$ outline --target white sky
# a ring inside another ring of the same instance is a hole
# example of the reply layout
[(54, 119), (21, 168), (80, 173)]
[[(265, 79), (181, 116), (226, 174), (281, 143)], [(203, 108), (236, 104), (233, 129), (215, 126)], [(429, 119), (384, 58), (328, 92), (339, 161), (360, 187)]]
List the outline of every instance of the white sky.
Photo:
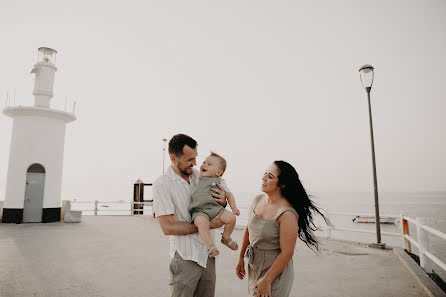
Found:
[[(63, 199), (98, 200), (131, 200), (133, 182), (139, 177), (150, 183), (162, 172), (162, 140), (180, 132), (192, 135), (199, 143), (199, 163), (213, 149), (228, 160), (226, 179), (241, 200), (245, 192), (258, 192), (262, 173), (273, 160), (284, 159), (296, 167), (306, 188), (312, 192), (373, 191), (367, 99), (357, 71), (362, 64), (375, 66), (375, 82), (371, 91), (379, 187), (380, 191), (446, 190), (446, 98), (445, 94), (446, 44), (446, 1), (134, 1), (47, 1), (1, 0), (0, 5), (0, 35), (1, 39), (0, 96), (3, 109), (6, 92), (16, 93), (16, 104), (33, 105), (33, 75), (28, 74), (36, 61), (38, 47), (45, 46), (58, 50), (53, 107), (63, 109), (67, 96), (70, 107), (75, 97), (77, 121), (67, 127), (64, 170)], [(0, 114), (0, 200), (4, 198), (12, 120)]]

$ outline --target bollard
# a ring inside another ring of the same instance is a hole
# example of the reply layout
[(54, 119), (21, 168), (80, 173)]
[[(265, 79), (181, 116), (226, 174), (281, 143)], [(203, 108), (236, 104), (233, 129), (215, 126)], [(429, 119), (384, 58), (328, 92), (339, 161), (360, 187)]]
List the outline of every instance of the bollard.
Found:
[(95, 202), (94, 215), (97, 216), (98, 210), (98, 202), (96, 199)]
[(400, 217), (401, 221), (401, 225), (402, 243), (402, 247), (411, 253), (411, 245), (409, 241), (404, 238), (406, 237), (404, 237), (406, 234), (409, 235), (409, 228), (408, 221), (403, 217), (407, 215), (407, 214), (403, 212), (401, 212)]
[(429, 251), (430, 246), (428, 234), (422, 229), (422, 225), (426, 225), (426, 219), (424, 218), (416, 218), (417, 226), (417, 232), (419, 247), (420, 265), (426, 273), (432, 273), (432, 263), (430, 259), (425, 255), (425, 251)]

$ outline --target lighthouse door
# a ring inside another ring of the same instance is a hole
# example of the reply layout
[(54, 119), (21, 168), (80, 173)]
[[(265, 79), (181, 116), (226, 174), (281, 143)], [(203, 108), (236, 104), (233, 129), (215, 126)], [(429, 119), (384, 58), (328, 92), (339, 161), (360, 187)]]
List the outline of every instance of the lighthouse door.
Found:
[(41, 222), (42, 218), (43, 202), (44, 187), (45, 177), (45, 171), (43, 167), (39, 164), (34, 164), (29, 167), (27, 174), (26, 181), (25, 199), (24, 203), (23, 222)]

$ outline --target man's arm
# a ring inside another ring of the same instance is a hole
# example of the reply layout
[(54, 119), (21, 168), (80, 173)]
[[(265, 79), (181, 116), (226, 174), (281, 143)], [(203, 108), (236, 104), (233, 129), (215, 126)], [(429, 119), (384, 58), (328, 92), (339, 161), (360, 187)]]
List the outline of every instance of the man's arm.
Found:
[[(161, 228), (164, 235), (186, 235), (196, 233), (198, 232), (198, 228), (193, 224), (186, 222), (176, 221), (173, 215), (164, 215), (157, 218)], [(209, 228), (212, 229), (219, 228), (223, 226), (223, 224), (219, 218), (221, 213), (210, 222)]]
[(198, 228), (194, 225), (187, 222), (183, 222), (175, 220), (173, 214), (169, 215), (158, 216), (158, 221), (162, 230), (165, 236), (166, 235), (186, 235), (196, 233), (198, 232)]

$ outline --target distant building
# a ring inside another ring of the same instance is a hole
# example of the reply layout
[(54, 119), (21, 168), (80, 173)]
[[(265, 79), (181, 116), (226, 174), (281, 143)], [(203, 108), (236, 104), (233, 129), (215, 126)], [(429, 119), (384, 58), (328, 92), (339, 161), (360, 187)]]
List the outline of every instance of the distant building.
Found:
[(77, 119), (74, 114), (52, 109), (49, 102), (53, 96), (54, 79), (57, 68), (55, 64), (57, 52), (51, 48), (41, 47), (38, 51), (38, 59), (31, 72), (35, 74), (34, 88), (33, 93), (35, 100), (34, 106), (24, 106), (6, 107), (2, 112), (13, 119), (13, 124), (8, 167), (5, 198), (2, 221), (4, 223), (43, 222), (51, 222), (60, 221), (61, 211), (61, 191), (65, 134), (66, 124)]

